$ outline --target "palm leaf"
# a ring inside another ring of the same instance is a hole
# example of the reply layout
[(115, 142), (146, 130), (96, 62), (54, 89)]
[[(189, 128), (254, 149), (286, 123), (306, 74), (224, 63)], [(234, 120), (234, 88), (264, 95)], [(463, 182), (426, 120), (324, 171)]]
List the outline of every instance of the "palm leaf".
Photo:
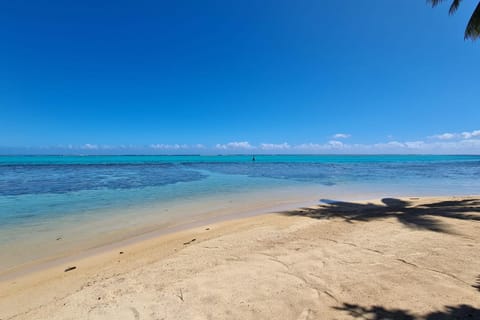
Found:
[(462, 0), (453, 0), (449, 10), (449, 14), (451, 14), (455, 13), (455, 12), (458, 8)]
[(479, 2), (470, 19), (467, 26), (465, 33), (465, 39), (470, 39), (474, 40), (480, 37), (480, 2)]
[[(449, 13), (452, 14), (457, 10), (462, 0), (453, 0), (449, 10)], [(445, 0), (427, 0), (428, 3), (431, 3), (432, 7), (434, 7), (438, 5)]]
[(432, 4), (432, 7), (434, 7), (438, 5), (439, 3), (443, 1), (444, 0), (428, 0), (426, 1)]
[[(479, 2), (470, 19), (467, 25), (465, 32), (465, 39), (470, 39), (475, 40), (480, 37), (480, 2)], [(463, 0), (452, 0), (452, 2), (449, 10), (449, 14), (453, 14), (456, 12), (462, 1)], [(430, 3), (433, 8), (445, 0), (427, 0), (427, 3)]]

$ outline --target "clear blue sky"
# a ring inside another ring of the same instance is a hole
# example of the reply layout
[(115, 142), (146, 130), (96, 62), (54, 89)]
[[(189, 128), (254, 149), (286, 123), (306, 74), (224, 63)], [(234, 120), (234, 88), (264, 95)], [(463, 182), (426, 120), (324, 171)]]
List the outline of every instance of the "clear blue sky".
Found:
[(306, 1), (260, 0), (214, 1), (1, 1), (0, 9), (0, 152), (64, 152), (116, 153), (249, 152), (327, 153), (350, 152), (413, 152), (480, 153), (480, 92), (480, 42), (463, 41), (465, 26), (477, 1), (464, 1), (455, 16), (448, 16), (448, 4), (432, 9), (422, 0), (388, 1), (384, 0)]

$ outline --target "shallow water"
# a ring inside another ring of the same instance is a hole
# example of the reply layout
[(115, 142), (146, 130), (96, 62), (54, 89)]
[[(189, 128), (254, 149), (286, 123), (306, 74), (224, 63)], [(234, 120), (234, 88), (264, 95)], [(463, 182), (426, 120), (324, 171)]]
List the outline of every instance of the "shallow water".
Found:
[(277, 204), (297, 205), (301, 203), (313, 204), (324, 198), (344, 200), (406, 195), (463, 195), (480, 193), (480, 156), (290, 156), (256, 156), (256, 162), (249, 156), (0, 156), (0, 271), (49, 256), (53, 256), (100, 245), (150, 230), (197, 219), (202, 216), (219, 216), (248, 210), (267, 211)]

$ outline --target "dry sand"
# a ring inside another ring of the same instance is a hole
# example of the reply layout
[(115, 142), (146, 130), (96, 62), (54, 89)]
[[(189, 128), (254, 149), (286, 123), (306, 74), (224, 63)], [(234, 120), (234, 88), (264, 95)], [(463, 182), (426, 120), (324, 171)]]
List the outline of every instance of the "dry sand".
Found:
[[(0, 319), (290, 319), (480, 319), (480, 197), (428, 198), (385, 199), (370, 203), (340, 203), (279, 214), (270, 214), (196, 228), (134, 244), (0, 283)], [(63, 272), (69, 266), (76, 266), (75, 270)]]

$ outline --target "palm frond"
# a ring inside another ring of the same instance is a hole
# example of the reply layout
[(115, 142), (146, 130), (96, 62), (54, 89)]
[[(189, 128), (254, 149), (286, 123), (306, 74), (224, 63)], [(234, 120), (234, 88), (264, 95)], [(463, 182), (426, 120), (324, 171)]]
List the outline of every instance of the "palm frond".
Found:
[(462, 0), (453, 0), (449, 10), (449, 14), (451, 15), (451, 14), (455, 13), (459, 6)]
[(465, 33), (465, 39), (470, 39), (474, 40), (480, 37), (480, 2), (479, 2), (470, 19), (467, 26)]
[(427, 3), (431, 3), (432, 7), (435, 7), (436, 6), (443, 1), (445, 0), (427, 0)]

